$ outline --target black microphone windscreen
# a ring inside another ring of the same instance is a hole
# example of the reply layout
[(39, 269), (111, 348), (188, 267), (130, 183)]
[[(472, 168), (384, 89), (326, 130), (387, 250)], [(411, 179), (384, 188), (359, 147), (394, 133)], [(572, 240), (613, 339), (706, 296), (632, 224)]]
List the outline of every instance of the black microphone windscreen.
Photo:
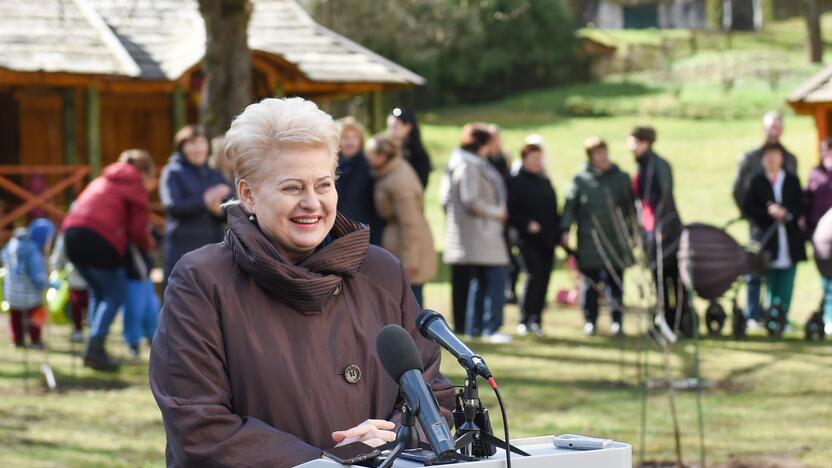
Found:
[(403, 328), (395, 324), (391, 324), (383, 327), (376, 339), (376, 347), (379, 358), (383, 366), (390, 376), (397, 382), (402, 374), (412, 369), (424, 370), (421, 356), (411, 335)]
[(438, 318), (444, 320), (444, 318), (437, 312), (430, 309), (426, 309), (418, 315), (415, 322), (417, 327), (422, 335), (426, 337), (426, 328), (429, 323)]

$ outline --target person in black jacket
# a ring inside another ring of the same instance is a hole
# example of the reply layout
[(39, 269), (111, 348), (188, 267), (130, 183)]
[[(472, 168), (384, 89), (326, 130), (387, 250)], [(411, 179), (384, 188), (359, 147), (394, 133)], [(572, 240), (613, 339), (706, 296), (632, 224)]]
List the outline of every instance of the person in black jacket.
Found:
[(381, 239), (384, 223), (375, 208), (374, 199), (375, 183), (371, 173), (371, 169), (364, 151), (364, 143), (365, 135), (363, 126), (353, 117), (345, 117), (337, 122), (340, 127), (341, 136), (340, 141), (339, 163), (337, 170), (338, 178), (336, 182), (336, 188), (339, 195), (338, 199), (337, 210), (352, 220), (357, 221), (370, 227), (370, 242), (374, 245), (381, 245)]
[(419, 125), (415, 115), (410, 111), (403, 107), (396, 107), (387, 118), (388, 132), (393, 139), (400, 145), (402, 156), (413, 168), (416, 172), (423, 188), (427, 186), (429, 175), (432, 169), (430, 157), (423, 145), (421, 138)]
[(770, 257), (766, 277), (767, 301), (770, 307), (781, 306), (784, 315), (788, 315), (794, 283), (797, 263), (806, 260), (805, 240), (797, 221), (805, 214), (802, 188), (798, 177), (784, 169), (785, 149), (778, 143), (768, 143), (762, 147), (762, 162), (764, 171), (753, 177), (744, 201), (743, 209), (752, 223), (751, 235), (753, 240), (763, 243)]
[(509, 222), (517, 231), (523, 269), (526, 275), (523, 295), (520, 301), (521, 317), (517, 334), (524, 335), (530, 331), (538, 336), (542, 336), (541, 317), (552, 269), (554, 264), (554, 251), (559, 235), (560, 220), (557, 210), (557, 196), (552, 184), (545, 174), (543, 149), (539, 146), (534, 144), (527, 144), (521, 149), (522, 166), (518, 174), (510, 178), (508, 184), (508, 200)]
[(210, 152), (210, 147), (204, 128), (194, 125), (186, 125), (174, 137), (174, 152), (160, 174), (159, 195), (166, 214), (164, 241), (163, 262), (165, 285), (174, 266), (183, 255), (204, 245), (221, 242), (224, 235), (224, 218), (221, 203), (230, 196), (232, 191), (228, 183), (219, 172), (209, 167), (207, 163)]
[[(633, 192), (641, 208), (640, 226), (643, 232), (647, 257), (658, 296), (662, 298), (661, 305), (667, 325), (674, 329), (678, 326), (686, 337), (693, 337), (693, 328), (684, 324), (692, 324), (694, 320), (688, 320), (693, 313), (688, 290), (681, 284), (677, 258), (678, 248), (683, 229), (683, 225), (675, 203), (673, 171), (667, 160), (654, 152), (653, 147), (657, 137), (655, 129), (651, 127), (636, 127), (631, 130), (628, 140), (628, 147), (635, 157), (638, 169), (633, 181)], [(682, 312), (677, 318), (677, 310)]]

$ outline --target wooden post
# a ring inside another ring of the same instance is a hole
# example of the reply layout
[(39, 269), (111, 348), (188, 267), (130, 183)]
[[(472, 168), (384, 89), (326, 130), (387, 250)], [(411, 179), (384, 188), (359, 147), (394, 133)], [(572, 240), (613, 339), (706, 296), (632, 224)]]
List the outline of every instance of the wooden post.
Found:
[(383, 104), (383, 94), (381, 90), (376, 90), (371, 93), (370, 98), (370, 117), (371, 123), (370, 127), (373, 133), (377, 133), (383, 130), (385, 126)]
[[(78, 164), (77, 146), (77, 142), (75, 89), (69, 88), (64, 91), (63, 96), (64, 144), (64, 153), (65, 159), (64, 163), (71, 166)], [(65, 201), (74, 199), (75, 195), (73, 188), (69, 187), (64, 193)]]
[(86, 103), (87, 117), (86, 122), (87, 130), (87, 161), (91, 169), (91, 176), (96, 177), (100, 174), (102, 165), (101, 142), (101, 120), (100, 97), (99, 92), (95, 85), (92, 85), (87, 88), (86, 95)]
[(172, 115), (172, 134), (175, 135), (180, 129), (186, 125), (187, 118), (186, 115), (186, 105), (184, 91), (181, 84), (177, 84), (173, 92)]

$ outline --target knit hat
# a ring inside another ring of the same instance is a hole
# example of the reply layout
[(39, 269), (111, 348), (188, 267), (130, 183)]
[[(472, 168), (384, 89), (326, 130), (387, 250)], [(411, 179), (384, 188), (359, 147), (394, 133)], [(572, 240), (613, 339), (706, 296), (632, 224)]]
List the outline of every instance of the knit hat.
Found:
[(28, 235), (31, 240), (38, 245), (39, 249), (43, 249), (46, 244), (53, 236), (55, 232), (55, 226), (51, 221), (45, 218), (37, 218), (31, 222), (28, 228)]

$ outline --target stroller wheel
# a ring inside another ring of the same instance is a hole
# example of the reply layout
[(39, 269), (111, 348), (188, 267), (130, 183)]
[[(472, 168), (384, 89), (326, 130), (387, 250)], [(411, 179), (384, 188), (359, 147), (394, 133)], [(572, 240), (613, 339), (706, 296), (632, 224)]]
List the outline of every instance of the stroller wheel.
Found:
[(706, 310), (705, 317), (707, 330), (711, 336), (716, 336), (720, 335), (725, 323), (727, 316), (724, 310), (720, 304), (716, 302), (711, 302)]
[(825, 332), (823, 316), (821, 311), (817, 311), (810, 317), (805, 326), (805, 338), (810, 341), (815, 340), (822, 341), (825, 337)]
[(770, 336), (781, 337), (783, 334), (787, 322), (785, 313), (781, 305), (773, 305), (764, 311), (764, 322)]
[(745, 318), (742, 310), (738, 307), (734, 307), (732, 314), (732, 332), (735, 339), (744, 339), (746, 335), (747, 322)]

